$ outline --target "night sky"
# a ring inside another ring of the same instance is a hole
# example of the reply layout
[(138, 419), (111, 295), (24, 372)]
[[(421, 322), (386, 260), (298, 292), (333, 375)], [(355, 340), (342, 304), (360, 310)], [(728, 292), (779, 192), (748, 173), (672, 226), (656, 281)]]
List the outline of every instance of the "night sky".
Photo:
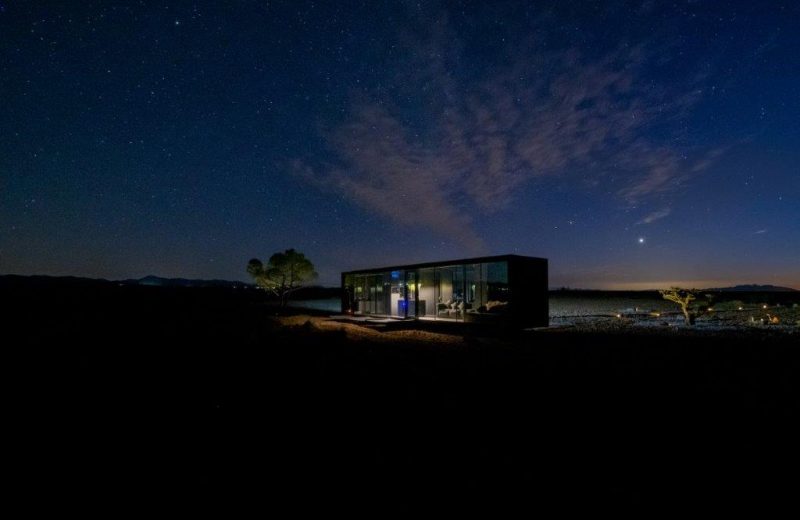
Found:
[(246, 261), (291, 247), (306, 253), (318, 268), (321, 284), (336, 285), (342, 270), (512, 252), (550, 258), (550, 285), (592, 288), (654, 288), (676, 283), (702, 287), (750, 282), (800, 287), (800, 2), (300, 2), (20, 2), (0, 1), (0, 273), (70, 275), (121, 279), (153, 274), (168, 277), (246, 279)]

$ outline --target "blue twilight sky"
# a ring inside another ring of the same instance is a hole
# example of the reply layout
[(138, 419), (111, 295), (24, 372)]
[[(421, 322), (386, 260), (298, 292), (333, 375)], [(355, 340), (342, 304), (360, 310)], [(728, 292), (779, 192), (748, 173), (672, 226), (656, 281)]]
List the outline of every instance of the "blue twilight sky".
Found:
[(485, 2), (263, 2), (87, 2), (4, 1), (0, 11), (0, 273), (72, 275), (117, 279), (147, 275), (246, 279), (246, 261), (294, 246), (316, 263), (322, 284), (337, 284), (340, 270), (492, 254), (516, 253), (550, 258), (552, 286), (599, 288), (650, 288), (676, 283), (698, 286), (764, 282), (800, 288), (800, 2)]

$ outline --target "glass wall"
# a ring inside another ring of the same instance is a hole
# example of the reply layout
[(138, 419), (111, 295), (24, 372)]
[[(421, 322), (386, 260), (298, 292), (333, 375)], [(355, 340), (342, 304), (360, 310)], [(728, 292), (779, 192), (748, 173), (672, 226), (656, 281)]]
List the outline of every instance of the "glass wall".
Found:
[(350, 309), (353, 313), (360, 314), (367, 314), (384, 315), (388, 312), (389, 306), (388, 306), (390, 286), (385, 273), (377, 274), (361, 274), (347, 275), (345, 279), (345, 297), (350, 299)]
[(436, 294), (437, 280), (434, 268), (425, 268), (419, 270), (418, 286), (417, 284), (419, 299), (417, 307), (419, 313), (419, 317), (430, 318), (435, 318), (437, 314), (437, 298)]
[(389, 281), (389, 295), (387, 315), (404, 318), (407, 316), (406, 290), (405, 279), (405, 271), (396, 270), (386, 273)]
[(485, 303), (486, 283), (481, 273), (481, 264), (468, 264), (464, 266), (465, 274), (465, 312), (469, 313)]
[(345, 303), (357, 314), (460, 321), (488, 321), (499, 318), (506, 312), (510, 298), (507, 261), (484, 263), (476, 263), (365, 274), (349, 274), (345, 276)]
[(464, 320), (468, 321), (488, 323), (502, 321), (508, 313), (510, 298), (508, 278), (508, 262), (502, 261), (477, 264), (469, 264), (465, 266), (465, 290), (466, 298)]
[(485, 264), (486, 272), (485, 276), (487, 291), (487, 302), (492, 301), (502, 303), (508, 303), (510, 300), (510, 292), (508, 280), (508, 262), (494, 262)]
[(354, 275), (348, 274), (343, 277), (343, 283), (342, 308), (342, 312), (347, 313), (351, 313), (355, 311), (355, 300), (354, 279)]
[(437, 319), (444, 319), (459, 320), (463, 319), (465, 308), (464, 265), (456, 265), (454, 266), (445, 266), (435, 269), (438, 281), (436, 289), (437, 305)]
[(416, 316), (417, 308), (416, 310), (417, 299), (416, 270), (410, 270), (405, 272), (405, 303), (401, 302), (401, 308), (405, 317), (412, 317)]

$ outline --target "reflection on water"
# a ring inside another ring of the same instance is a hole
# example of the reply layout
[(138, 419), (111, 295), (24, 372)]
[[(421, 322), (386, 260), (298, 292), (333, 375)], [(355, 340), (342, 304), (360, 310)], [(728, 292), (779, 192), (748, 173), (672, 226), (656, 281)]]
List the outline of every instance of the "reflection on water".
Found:
[[(675, 305), (663, 300), (642, 298), (638, 299), (614, 298), (590, 298), (551, 296), (550, 301), (550, 314), (555, 317), (564, 316), (580, 316), (610, 314), (621, 312), (647, 311), (654, 310), (665, 311), (676, 310)], [(292, 300), (288, 303), (291, 307), (324, 311), (335, 313), (341, 313), (341, 300), (337, 298), (327, 298), (325, 299)]]
[(324, 299), (304, 300), (290, 300), (289, 305), (293, 307), (331, 312), (337, 313), (341, 312), (341, 300), (338, 298), (328, 298)]

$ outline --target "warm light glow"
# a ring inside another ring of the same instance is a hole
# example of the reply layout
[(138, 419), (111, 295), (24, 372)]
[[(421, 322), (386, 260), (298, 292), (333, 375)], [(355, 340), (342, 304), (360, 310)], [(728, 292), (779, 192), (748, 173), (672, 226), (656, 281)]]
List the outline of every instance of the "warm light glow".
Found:
[[(669, 278), (652, 277), (645, 280), (637, 281), (624, 281), (620, 279), (613, 280), (592, 279), (587, 282), (593, 289), (604, 290), (637, 291), (642, 290), (655, 290), (661, 288), (676, 287), (687, 287), (702, 288), (723, 287), (732, 286), (750, 282), (746, 280), (724, 278)], [(784, 281), (776, 280), (775, 283), (789, 287), (800, 288), (800, 283), (796, 280), (788, 280)]]

